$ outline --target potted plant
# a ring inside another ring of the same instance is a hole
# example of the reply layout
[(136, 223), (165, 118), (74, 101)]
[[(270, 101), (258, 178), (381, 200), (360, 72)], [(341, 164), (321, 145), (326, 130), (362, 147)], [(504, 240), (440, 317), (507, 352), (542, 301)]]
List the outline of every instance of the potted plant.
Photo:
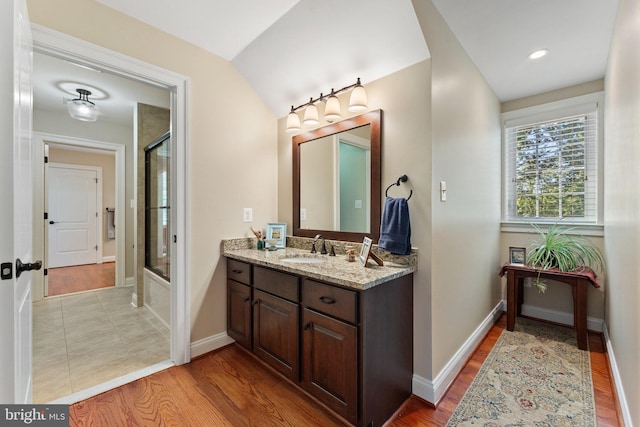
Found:
[[(561, 227), (557, 224), (550, 225), (546, 232), (536, 225), (531, 224), (539, 234), (541, 239), (531, 244), (527, 256), (527, 264), (537, 269), (544, 270), (557, 270), (565, 272), (577, 271), (582, 266), (586, 266), (604, 273), (605, 269), (604, 255), (600, 249), (583, 236), (570, 233), (576, 228), (569, 228)], [(544, 293), (548, 285), (538, 277), (533, 283), (540, 292)]]

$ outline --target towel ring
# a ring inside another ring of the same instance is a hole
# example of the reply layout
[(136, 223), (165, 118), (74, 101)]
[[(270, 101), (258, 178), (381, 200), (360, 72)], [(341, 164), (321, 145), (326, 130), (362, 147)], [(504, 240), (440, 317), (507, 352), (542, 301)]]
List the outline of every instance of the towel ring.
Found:
[[(388, 191), (393, 185), (400, 186), (401, 181), (402, 182), (407, 182), (408, 178), (407, 175), (401, 175), (396, 182), (391, 184), (386, 188), (385, 193), (385, 197), (388, 197)], [(412, 194), (412, 189), (410, 189), (410, 193), (408, 197), (406, 199), (407, 201), (411, 198)]]

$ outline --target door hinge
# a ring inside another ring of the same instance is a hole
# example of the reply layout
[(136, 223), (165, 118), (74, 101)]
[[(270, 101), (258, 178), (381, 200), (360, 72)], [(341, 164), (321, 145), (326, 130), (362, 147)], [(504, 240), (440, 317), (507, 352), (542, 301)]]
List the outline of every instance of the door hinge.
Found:
[(46, 212), (44, 212), (44, 219), (47, 220), (48, 218), (48, 213)]
[(175, 235), (173, 235), (173, 242), (176, 243), (177, 243), (177, 236)]
[(98, 212), (96, 212), (95, 216), (98, 217)]
[(44, 163), (47, 164), (49, 160), (48, 157), (49, 156), (44, 156)]
[(94, 178), (97, 185), (98, 181), (98, 178)]
[(44, 276), (47, 276), (48, 274), (48, 269), (45, 268), (44, 271)]
[(96, 251), (98, 251), (98, 245), (96, 245), (95, 248)]

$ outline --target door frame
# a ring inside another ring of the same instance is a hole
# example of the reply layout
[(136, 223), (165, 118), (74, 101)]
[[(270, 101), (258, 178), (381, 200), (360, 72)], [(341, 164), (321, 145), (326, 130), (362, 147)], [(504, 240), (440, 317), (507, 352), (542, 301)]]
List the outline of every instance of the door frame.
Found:
[[(44, 171), (45, 143), (62, 144), (74, 147), (97, 149), (115, 154), (115, 194), (116, 224), (126, 224), (126, 192), (125, 173), (126, 169), (125, 158), (125, 146), (121, 144), (58, 135), (40, 132), (33, 132), (33, 155), (32, 159), (34, 170), (34, 223), (33, 227), (34, 243), (34, 256), (38, 256), (43, 259), (44, 265), (48, 267), (46, 232), (47, 222), (38, 212), (47, 212), (46, 199), (46, 189)], [(125, 261), (126, 245), (126, 231), (124, 227), (116, 227), (116, 286), (126, 286), (126, 265)], [(38, 274), (33, 276), (33, 301), (41, 301), (46, 294), (47, 277), (42, 274)], [(101, 244), (99, 239), (100, 250), (101, 252)]]
[(190, 210), (191, 190), (187, 176), (189, 153), (189, 132), (188, 123), (189, 79), (185, 76), (68, 35), (36, 24), (32, 24), (34, 51), (107, 71), (117, 75), (169, 90), (171, 94), (170, 105), (171, 114), (172, 150), (174, 154), (172, 166), (176, 177), (172, 182), (172, 204), (171, 221), (175, 226), (171, 264), (176, 267), (171, 269), (171, 358), (174, 364), (178, 365), (190, 362), (190, 320), (189, 287), (191, 272), (188, 263), (191, 231), (189, 222)]

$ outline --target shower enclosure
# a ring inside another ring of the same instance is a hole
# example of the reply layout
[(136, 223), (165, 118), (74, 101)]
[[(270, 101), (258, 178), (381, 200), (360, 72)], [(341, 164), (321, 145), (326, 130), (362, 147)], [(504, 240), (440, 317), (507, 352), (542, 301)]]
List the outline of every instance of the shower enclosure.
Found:
[(168, 282), (170, 278), (170, 247), (169, 236), (171, 235), (170, 224), (169, 204), (170, 198), (170, 132), (166, 133), (145, 148), (145, 267)]

